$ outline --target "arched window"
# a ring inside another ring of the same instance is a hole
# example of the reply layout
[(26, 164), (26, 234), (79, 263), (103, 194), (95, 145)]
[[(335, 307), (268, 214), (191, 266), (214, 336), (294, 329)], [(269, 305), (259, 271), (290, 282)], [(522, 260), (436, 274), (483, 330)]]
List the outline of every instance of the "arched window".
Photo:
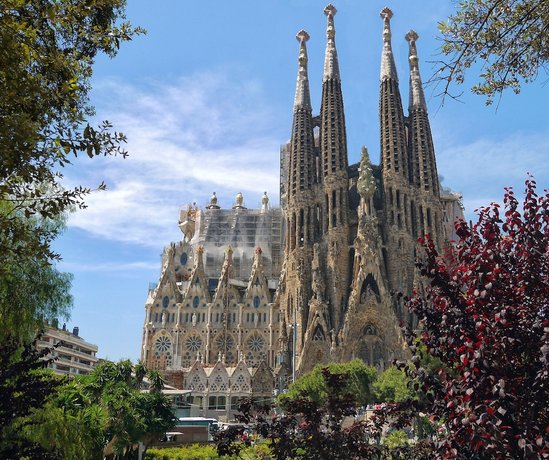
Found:
[(321, 327), (319, 326), (318, 325), (315, 329), (313, 336), (313, 341), (324, 341), (326, 340), (325, 335)]
[(363, 283), (361, 291), (361, 302), (364, 297), (365, 299), (365, 294), (368, 290), (372, 292), (375, 295), (378, 302), (380, 301), (380, 293), (378, 285), (375, 279), (371, 273), (370, 272), (366, 278)]

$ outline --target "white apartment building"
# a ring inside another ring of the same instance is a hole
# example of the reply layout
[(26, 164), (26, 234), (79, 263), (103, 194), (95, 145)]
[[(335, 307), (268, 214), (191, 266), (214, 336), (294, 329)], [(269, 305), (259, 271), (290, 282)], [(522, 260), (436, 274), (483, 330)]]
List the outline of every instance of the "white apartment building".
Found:
[(98, 362), (97, 354), (98, 346), (87, 342), (79, 335), (79, 327), (74, 327), (71, 333), (64, 324), (62, 329), (46, 326), (43, 334), (37, 342), (37, 348), (40, 350), (60, 343), (53, 353), (57, 359), (48, 365), (49, 368), (53, 369), (55, 373), (62, 375), (84, 375), (89, 373)]

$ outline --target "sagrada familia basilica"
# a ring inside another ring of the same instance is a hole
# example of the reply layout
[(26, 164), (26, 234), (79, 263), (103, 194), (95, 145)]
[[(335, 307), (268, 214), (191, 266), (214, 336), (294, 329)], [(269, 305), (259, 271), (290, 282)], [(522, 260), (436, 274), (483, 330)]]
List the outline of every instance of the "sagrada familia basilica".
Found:
[(410, 77), (408, 115), (404, 114), (391, 42), (391, 9), (381, 10), (383, 23), (379, 102), (381, 164), (373, 166), (364, 148), (360, 164), (348, 164), (345, 116), (337, 51), (335, 43), (334, 6), (329, 5), (323, 10), (328, 20), (320, 115), (313, 114), (309, 88), (307, 46), (309, 35), (303, 30), (299, 32), (298, 72), (290, 142), (281, 148), (280, 208), (271, 208), (266, 191), (260, 209), (246, 209), (242, 193), (237, 194), (232, 209), (220, 209), (215, 193), (204, 210), (191, 205), (181, 210), (179, 224), (183, 239), (164, 248), (160, 280), (150, 291), (146, 302), (141, 359), (149, 366), (160, 370), (174, 386), (193, 391), (194, 401), (206, 411), (231, 410), (237, 397), (253, 395), (270, 397), (274, 390), (283, 390), (293, 378), (312, 369), (317, 363), (342, 362), (357, 358), (380, 369), (406, 354), (399, 324), (413, 321), (403, 307), (402, 294), (407, 295), (420, 280), (415, 264), (418, 238), (428, 232), (439, 246), (452, 239), (454, 219), (463, 215), (459, 195), (442, 189), (439, 181), (429, 119), (418, 64), (417, 33), (408, 31)]

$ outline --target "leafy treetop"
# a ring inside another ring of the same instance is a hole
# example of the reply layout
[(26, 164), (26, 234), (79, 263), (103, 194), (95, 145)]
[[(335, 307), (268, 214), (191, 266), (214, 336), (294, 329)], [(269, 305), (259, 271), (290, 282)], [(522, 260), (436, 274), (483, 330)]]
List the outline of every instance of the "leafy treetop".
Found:
[[(128, 453), (139, 440), (146, 446), (173, 427), (175, 421), (170, 400), (161, 393), (163, 381), (158, 372), (149, 370), (142, 364), (132, 365), (131, 361), (122, 361), (118, 363), (106, 362), (99, 365), (87, 376), (76, 377), (59, 389), (58, 394), (42, 409), (36, 410), (26, 422), (26, 435), (46, 450), (57, 454), (60, 458), (73, 459), (85, 458), (100, 459), (110, 455), (123, 455)], [(143, 391), (144, 386), (148, 386), (149, 391)]]
[(84, 2), (76, 0), (4, 0), (0, 5), (0, 103), (0, 155), (0, 202), (10, 202), (13, 208), (0, 216), (0, 254), (14, 252), (18, 255), (25, 252), (35, 257), (48, 259), (54, 256), (46, 239), (38, 249), (34, 246), (27, 247), (21, 239), (17, 245), (10, 245), (10, 239), (27, 233), (26, 221), (20, 218), (37, 214), (46, 218), (55, 217), (76, 206), (85, 206), (81, 198), (92, 190), (79, 186), (71, 190), (61, 189), (62, 168), (70, 163), (70, 155), (84, 154), (93, 157), (98, 155), (125, 154), (119, 145), (126, 140), (123, 134), (112, 132), (109, 122), (104, 122), (97, 128), (91, 127), (87, 120), (95, 113), (88, 97), (93, 63), (98, 53), (104, 53), (111, 57), (115, 55), (121, 43), (144, 31), (124, 21), (125, 0), (88, 0)]
[(359, 404), (364, 405), (373, 401), (373, 396), (371, 392), (371, 385), (376, 378), (377, 374), (375, 368), (369, 366), (359, 359), (356, 359), (347, 363), (331, 363), (327, 365), (318, 365), (310, 372), (302, 376), (289, 386), (288, 392), (280, 395), (278, 399), (282, 407), (285, 407), (291, 400), (304, 397), (316, 403), (320, 403), (326, 400), (328, 396), (328, 390), (325, 378), (325, 373), (324, 369), (328, 369), (330, 373), (340, 375), (343, 377), (344, 386), (343, 391), (348, 391), (354, 395)]
[(443, 42), (442, 53), (450, 58), (439, 62), (440, 66), (433, 79), (443, 83), (443, 94), (452, 96), (449, 91), (452, 83), (463, 84), (467, 71), (480, 61), (480, 82), (471, 87), (474, 93), (486, 96), (486, 103), (491, 104), (495, 96), (510, 88), (516, 93), (520, 93), (521, 83), (529, 83), (536, 79), (542, 71), (547, 73), (547, 64), (549, 56), (549, 2), (545, 0), (464, 0), (459, 2), (458, 11), (446, 21), (439, 24)]

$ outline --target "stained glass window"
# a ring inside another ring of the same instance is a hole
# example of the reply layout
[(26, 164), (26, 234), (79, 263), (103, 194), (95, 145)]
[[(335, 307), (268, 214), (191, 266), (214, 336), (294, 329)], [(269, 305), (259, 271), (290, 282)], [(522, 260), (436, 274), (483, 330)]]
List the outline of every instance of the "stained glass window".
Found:
[(192, 352), (195, 352), (201, 349), (202, 345), (202, 341), (200, 337), (198, 336), (191, 336), (189, 337), (188, 337), (185, 343), (188, 350)]
[(171, 341), (168, 337), (164, 336), (162, 336), (157, 338), (155, 345), (157, 351), (161, 352), (165, 352), (171, 349)]
[(265, 344), (264, 338), (258, 335), (253, 335), (248, 341), (248, 345), (250, 349), (254, 352), (261, 352)]

